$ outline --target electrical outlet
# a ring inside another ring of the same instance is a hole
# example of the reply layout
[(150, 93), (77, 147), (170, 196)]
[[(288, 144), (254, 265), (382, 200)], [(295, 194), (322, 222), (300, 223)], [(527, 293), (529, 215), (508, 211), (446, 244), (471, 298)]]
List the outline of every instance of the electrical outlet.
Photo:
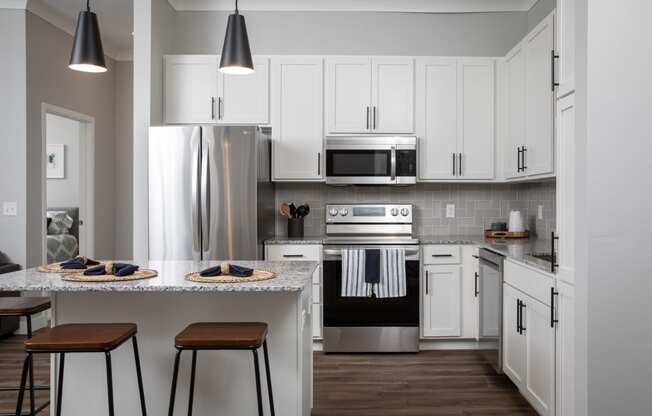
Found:
[(538, 205), (538, 218), (539, 220), (543, 220), (543, 205)]
[(15, 202), (4, 202), (3, 205), (3, 215), (6, 216), (17, 216), (17, 203)]
[(453, 204), (447, 204), (446, 207), (446, 218), (455, 218), (455, 205)]

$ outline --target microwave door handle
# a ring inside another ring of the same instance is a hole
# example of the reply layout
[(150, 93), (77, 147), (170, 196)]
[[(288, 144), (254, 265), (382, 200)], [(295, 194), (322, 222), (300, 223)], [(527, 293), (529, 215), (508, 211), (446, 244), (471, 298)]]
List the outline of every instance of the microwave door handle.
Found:
[(390, 169), (391, 173), (391, 181), (394, 182), (396, 181), (396, 147), (392, 145), (391, 150), (391, 165)]

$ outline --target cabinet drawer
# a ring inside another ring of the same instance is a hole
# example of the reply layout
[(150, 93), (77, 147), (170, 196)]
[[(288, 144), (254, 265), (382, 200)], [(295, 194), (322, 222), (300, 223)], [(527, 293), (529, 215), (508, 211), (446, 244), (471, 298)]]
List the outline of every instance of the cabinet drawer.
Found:
[(457, 245), (427, 245), (422, 248), (423, 258), (423, 262), (425, 265), (432, 264), (457, 264), (461, 263), (461, 247)]
[(289, 245), (266, 245), (266, 259), (273, 261), (321, 261), (321, 245), (287, 244)]
[(514, 287), (535, 299), (547, 305), (550, 305), (551, 287), (554, 287), (554, 279), (546, 273), (525, 265), (507, 260), (504, 264), (504, 281)]

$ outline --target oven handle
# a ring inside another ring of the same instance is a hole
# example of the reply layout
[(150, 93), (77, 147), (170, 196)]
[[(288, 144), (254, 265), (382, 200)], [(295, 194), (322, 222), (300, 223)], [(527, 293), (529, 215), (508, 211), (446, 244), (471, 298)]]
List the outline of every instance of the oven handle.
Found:
[(394, 181), (396, 180), (396, 147), (392, 145), (391, 150), (391, 173), (391, 180)]
[[(325, 256), (334, 257), (341, 257), (341, 249), (326, 249), (326, 247), (323, 251), (323, 255)], [(416, 249), (406, 249), (405, 252), (406, 258), (409, 257), (418, 255), (420, 251), (417, 247)]]

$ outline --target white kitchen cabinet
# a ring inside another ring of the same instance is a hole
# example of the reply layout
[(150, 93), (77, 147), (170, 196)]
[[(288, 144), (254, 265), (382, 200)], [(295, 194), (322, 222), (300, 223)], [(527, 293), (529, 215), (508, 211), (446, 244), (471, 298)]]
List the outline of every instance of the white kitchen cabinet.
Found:
[(218, 87), (217, 116), (218, 122), (227, 123), (246, 123), (265, 124), (269, 123), (269, 58), (261, 56), (253, 56), (254, 73), (245, 75), (232, 75), (224, 74), (218, 71)]
[(556, 326), (556, 348), (555, 352), (556, 382), (556, 416), (575, 416), (575, 410), (575, 324), (575, 304), (574, 287), (563, 282), (558, 282), (557, 289), (557, 294), (555, 304), (555, 313), (557, 321)]
[(461, 320), (462, 316), (461, 305), (462, 273), (462, 267), (458, 265), (430, 265), (423, 268), (424, 283), (423, 288), (423, 337), (461, 337)]
[(495, 63), (493, 59), (462, 58), (418, 58), (416, 72), (416, 129), (419, 140), (420, 161), (419, 166), (419, 176), (421, 181), (439, 180), (490, 179), (494, 178), (494, 120), (495, 116), (494, 103), (494, 69)]
[(525, 103), (526, 121), (526, 139), (524, 159), (525, 173), (530, 176), (535, 175), (549, 174), (554, 172), (553, 155), (554, 134), (553, 125), (554, 94), (552, 84), (552, 55), (554, 51), (554, 14), (551, 14), (540, 23), (525, 39), (524, 46), (526, 57), (526, 74), (525, 79), (526, 99)]
[(507, 284), (503, 284), (503, 372), (519, 387), (525, 383), (526, 371), (526, 338), (520, 332), (520, 303), (523, 298), (523, 294), (514, 288)]
[(414, 131), (414, 64), (412, 58), (398, 57), (347, 57), (330, 57), (326, 59), (326, 124), (328, 133), (410, 133)]
[(215, 123), (217, 119), (217, 102), (218, 88), (217, 84), (218, 60), (218, 55), (165, 55), (164, 60), (164, 118), (166, 124), (184, 124)]
[(556, 79), (559, 84), (556, 91), (558, 99), (575, 91), (575, 22), (576, 0), (557, 0), (556, 9), (556, 22), (555, 35), (556, 39), (557, 69)]
[(556, 194), (556, 225), (558, 238), (557, 243), (557, 279), (572, 284), (574, 283), (575, 265), (575, 186), (576, 152), (575, 129), (575, 102), (574, 93), (558, 100), (556, 108), (556, 127), (557, 131), (556, 172), (557, 177)]
[(462, 337), (469, 339), (479, 339), (480, 332), (479, 325), (479, 279), (478, 246), (466, 245), (462, 247), (462, 256), (463, 260), (462, 269), (463, 276), (462, 289)]
[(526, 97), (525, 80), (525, 55), (523, 44), (520, 43), (508, 53), (503, 62), (503, 98), (504, 102), (502, 108), (504, 112), (503, 119), (504, 124), (502, 131), (506, 142), (503, 147), (504, 176), (508, 179), (520, 177), (526, 174), (520, 170), (521, 162), (520, 151), (525, 142), (526, 133), (525, 112)]
[(305, 57), (275, 57), (271, 59), (272, 147), (273, 160), (272, 158), (273, 180), (278, 181), (323, 181), (323, 59), (319, 57)]

